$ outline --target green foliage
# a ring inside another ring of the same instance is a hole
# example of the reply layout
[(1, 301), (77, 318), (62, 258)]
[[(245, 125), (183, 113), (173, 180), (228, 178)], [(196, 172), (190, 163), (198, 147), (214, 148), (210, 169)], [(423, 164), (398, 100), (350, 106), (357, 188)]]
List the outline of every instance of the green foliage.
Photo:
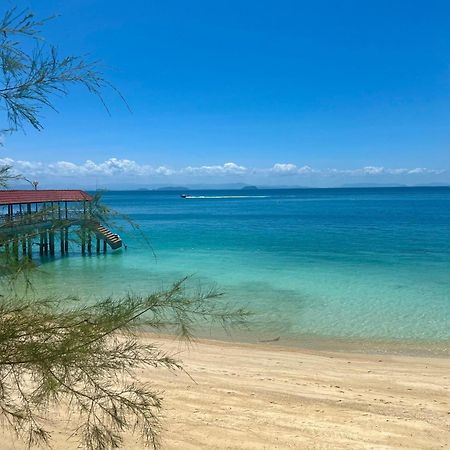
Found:
[[(137, 332), (143, 329), (168, 332), (188, 340), (192, 339), (195, 326), (199, 324), (220, 325), (227, 329), (245, 323), (248, 315), (244, 310), (231, 308), (215, 290), (192, 292), (185, 290), (185, 278), (168, 290), (145, 295), (129, 295), (121, 299), (108, 298), (93, 304), (84, 304), (80, 298), (45, 298), (33, 289), (28, 277), (36, 265), (26, 257), (18, 258), (15, 252), (6, 251), (17, 244), (17, 238), (10, 234), (3, 234), (0, 225), (0, 277), (3, 289), (0, 298), (0, 416), (29, 446), (49, 442), (51, 436), (47, 426), (48, 414), (54, 407), (61, 407), (70, 416), (78, 416), (78, 426), (73, 430), (83, 448), (94, 450), (118, 448), (122, 442), (122, 434), (126, 431), (138, 432), (146, 446), (159, 447), (161, 394), (151, 386), (140, 383), (135, 377), (135, 369), (164, 367), (173, 370), (182, 370), (182, 364), (153, 345), (137, 340)], [(125, 219), (138, 230), (133, 222), (102, 204), (97, 196), (87, 204), (85, 221), (113, 225)], [(52, 231), (67, 227), (68, 222), (59, 216), (58, 207), (51, 207), (15, 218), (15, 226), (27, 226), (48, 217), (54, 217)], [(26, 296), (18, 295), (18, 287), (24, 285)], [(28, 232), (28, 239), (37, 236), (38, 230)], [(82, 205), (80, 215), (86, 209)]]
[(20, 178), (21, 177), (12, 173), (11, 172), (11, 167), (9, 166), (0, 166), (0, 189), (2, 189), (6, 188), (9, 182)]
[[(182, 371), (181, 363), (155, 346), (138, 339), (137, 332), (143, 329), (172, 332), (188, 340), (192, 338), (195, 325), (202, 322), (221, 325), (227, 328), (245, 323), (248, 313), (225, 304), (221, 295), (214, 291), (188, 293), (183, 280), (167, 291), (157, 292), (146, 296), (130, 295), (120, 299), (109, 298), (90, 305), (77, 298), (52, 299), (33, 290), (33, 295), (18, 296), (17, 283), (29, 284), (28, 273), (36, 268), (29, 259), (17, 257), (18, 252), (9, 252), (10, 246), (17, 246), (17, 237), (10, 233), (11, 224), (3, 228), (0, 223), (0, 279), (3, 290), (0, 294), (0, 418), (30, 445), (50, 443), (49, 416), (55, 407), (67, 413), (67, 419), (79, 418), (74, 434), (80, 441), (80, 447), (90, 450), (106, 450), (121, 447), (124, 432), (133, 431), (139, 433), (145, 445), (155, 448), (159, 446), (161, 395), (154, 387), (140, 383), (136, 378), (136, 368), (163, 368)], [(102, 89), (110, 86), (98, 69), (98, 64), (76, 56), (60, 57), (54, 47), (46, 45), (40, 31), (48, 20), (37, 20), (31, 12), (10, 9), (0, 21), (0, 108), (5, 114), (5, 130), (13, 131), (28, 125), (40, 130), (43, 126), (39, 118), (42, 107), (54, 108), (52, 100), (55, 95), (65, 95), (70, 85), (81, 85), (102, 100)], [(38, 234), (32, 225), (48, 215), (53, 216), (53, 232), (69, 225), (54, 207), (14, 218), (14, 226), (27, 226), (29, 239)], [(123, 217), (103, 205), (97, 196), (90, 204), (86, 221), (107, 224)], [(12, 179), (25, 178), (12, 174), (8, 166), (0, 169), (0, 188), (5, 188)], [(137, 231), (138, 226), (129, 222)]]
[(103, 76), (98, 61), (91, 61), (79, 56), (60, 56), (56, 48), (46, 43), (41, 34), (41, 29), (51, 18), (44, 20), (37, 20), (31, 11), (18, 11), (14, 8), (5, 13), (0, 22), (0, 99), (2, 103), (1, 107), (6, 113), (7, 124), (3, 131), (13, 131), (23, 127), (28, 124), (40, 131), (43, 127), (39, 116), (43, 107), (54, 109), (53, 96), (66, 96), (71, 85), (82, 85), (91, 93), (98, 97), (106, 108), (102, 95), (105, 88), (115, 89)]
[(135, 331), (144, 326), (148, 329), (176, 332), (182, 337), (191, 338), (194, 324), (201, 321), (220, 324), (227, 327), (245, 322), (246, 313), (242, 310), (231, 310), (222, 300), (220, 294), (214, 291), (190, 295), (186, 292), (183, 280), (167, 291), (158, 292), (147, 296), (129, 295), (121, 299), (109, 298), (92, 305), (83, 305), (79, 299), (60, 299), (20, 300), (14, 297), (0, 302), (0, 412), (12, 428), (31, 445), (48, 441), (50, 437), (42, 412), (50, 409), (52, 405), (63, 405), (68, 416), (76, 412), (80, 420), (75, 431), (85, 449), (112, 449), (121, 445), (123, 432), (127, 430), (138, 432), (146, 445), (157, 448), (159, 444), (158, 435), (161, 428), (159, 414), (162, 404), (161, 395), (150, 386), (139, 383), (135, 377), (135, 368), (163, 367), (174, 370), (182, 369), (181, 363), (155, 346), (137, 341)]

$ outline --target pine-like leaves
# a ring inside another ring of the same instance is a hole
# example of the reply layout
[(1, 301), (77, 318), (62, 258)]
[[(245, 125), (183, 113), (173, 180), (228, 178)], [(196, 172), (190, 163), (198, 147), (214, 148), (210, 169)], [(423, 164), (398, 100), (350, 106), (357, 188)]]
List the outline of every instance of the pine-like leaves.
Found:
[(53, 102), (54, 96), (66, 96), (71, 85), (80, 85), (99, 98), (107, 110), (102, 94), (105, 88), (110, 88), (117, 92), (122, 99), (120, 93), (105, 79), (97, 61), (90, 61), (83, 57), (77, 56), (60, 56), (55, 47), (46, 44), (41, 35), (41, 28), (49, 19), (38, 21), (30, 11), (17, 12), (15, 8), (6, 12), (0, 23), (0, 99), (2, 103), (1, 109), (5, 110), (7, 122), (3, 131), (13, 131), (24, 127), (27, 123), (36, 129), (41, 130), (43, 125), (40, 119), (40, 113), (45, 106), (55, 110)]
[(56, 406), (63, 406), (69, 415), (78, 415), (78, 427), (73, 431), (86, 450), (113, 449), (121, 445), (123, 432), (128, 431), (138, 432), (145, 444), (156, 449), (159, 445), (161, 394), (150, 386), (138, 382), (134, 376), (137, 368), (163, 368), (181, 371), (181, 363), (154, 345), (143, 343), (136, 338), (136, 332), (142, 328), (175, 332), (186, 338), (191, 337), (193, 326), (201, 321), (220, 324), (227, 328), (245, 322), (246, 314), (243, 310), (232, 310), (215, 291), (188, 295), (181, 280), (168, 290), (145, 296), (130, 295), (118, 300), (110, 298), (91, 305), (80, 305), (80, 299), (5, 300), (0, 302), (0, 414), (29, 445), (49, 441), (50, 435), (46, 427), (49, 411)]

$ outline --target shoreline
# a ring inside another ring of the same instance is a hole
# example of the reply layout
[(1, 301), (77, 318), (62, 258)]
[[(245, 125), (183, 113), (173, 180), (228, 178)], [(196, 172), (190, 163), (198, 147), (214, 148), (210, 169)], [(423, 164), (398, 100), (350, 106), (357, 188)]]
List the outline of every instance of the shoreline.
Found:
[[(142, 373), (143, 377), (165, 390), (165, 410), (166, 420), (162, 437), (162, 450), (207, 448), (212, 449), (345, 449), (392, 448), (429, 449), (450, 448), (450, 358), (397, 355), (374, 355), (291, 348), (267, 343), (257, 344), (200, 339), (188, 346), (172, 337), (145, 333), (139, 339), (161, 345), (163, 349), (177, 353), (189, 375), (160, 370)], [(126, 448), (137, 450), (139, 446)]]
[[(279, 349), (289, 349), (302, 352), (329, 352), (339, 354), (346, 354), (406, 356), (420, 357), (450, 358), (450, 342), (446, 341), (402, 340), (372, 339), (333, 337), (327, 337), (314, 335), (284, 336), (279, 333), (257, 333), (253, 331), (245, 332), (234, 330), (228, 334), (222, 329), (216, 329), (206, 332), (201, 330), (196, 332), (194, 341), (223, 343), (237, 345), (248, 345), (260, 348)], [(176, 334), (164, 333), (157, 333), (151, 330), (144, 330), (138, 333), (143, 336), (159, 336), (165, 339), (177, 339)]]
[[(163, 368), (139, 370), (136, 375), (140, 382), (147, 382), (163, 394), (163, 417), (162, 450), (227, 449), (374, 449), (433, 449), (450, 448), (450, 358), (416, 356), (361, 354), (288, 348), (264, 344), (235, 343), (212, 340), (198, 339), (189, 346), (171, 337), (142, 332), (137, 338), (143, 342), (156, 344), (163, 350), (176, 355), (182, 362), (187, 373), (170, 371)], [(53, 447), (74, 450), (78, 447), (75, 440), (66, 441), (69, 434), (68, 423), (57, 414), (51, 416), (51, 426), (54, 431)], [(3, 450), (20, 450), (26, 448), (4, 432)], [(124, 446), (127, 450), (141, 450), (142, 445), (134, 436), (126, 435)]]

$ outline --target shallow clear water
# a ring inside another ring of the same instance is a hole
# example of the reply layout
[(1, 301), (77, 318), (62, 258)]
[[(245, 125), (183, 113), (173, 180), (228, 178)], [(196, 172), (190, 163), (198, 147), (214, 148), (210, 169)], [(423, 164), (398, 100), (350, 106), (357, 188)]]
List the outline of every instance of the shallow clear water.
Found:
[(324, 189), (278, 190), (188, 192), (197, 198), (182, 199), (178, 192), (108, 192), (103, 195), (106, 204), (132, 217), (149, 237), (156, 257), (137, 235), (121, 233), (129, 249), (99, 256), (81, 257), (74, 246), (74, 256), (45, 263), (40, 269), (45, 272), (40, 278), (48, 290), (96, 296), (159, 288), (186, 275), (194, 275), (191, 284), (216, 285), (231, 299), (252, 309), (269, 334), (292, 338), (305, 336), (330, 339), (379, 340), (390, 342), (420, 341), (445, 344), (450, 342), (450, 188), (382, 188), (376, 189)]

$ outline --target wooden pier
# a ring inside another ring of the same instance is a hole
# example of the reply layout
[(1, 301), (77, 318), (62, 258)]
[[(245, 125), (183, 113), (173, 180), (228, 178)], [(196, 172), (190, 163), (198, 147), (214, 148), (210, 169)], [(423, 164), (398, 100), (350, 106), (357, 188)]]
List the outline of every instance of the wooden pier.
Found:
[(82, 254), (106, 252), (108, 246), (114, 250), (122, 247), (122, 241), (119, 235), (114, 233), (102, 224), (92, 207), (93, 197), (84, 191), (78, 190), (2, 190), (0, 194), (0, 207), (3, 211), (0, 217), (0, 233), (6, 254), (17, 259), (21, 256), (32, 259), (34, 247), (38, 246), (39, 256), (55, 256), (58, 248), (61, 255), (67, 255), (69, 251), (69, 242), (75, 242), (80, 245)]

